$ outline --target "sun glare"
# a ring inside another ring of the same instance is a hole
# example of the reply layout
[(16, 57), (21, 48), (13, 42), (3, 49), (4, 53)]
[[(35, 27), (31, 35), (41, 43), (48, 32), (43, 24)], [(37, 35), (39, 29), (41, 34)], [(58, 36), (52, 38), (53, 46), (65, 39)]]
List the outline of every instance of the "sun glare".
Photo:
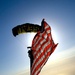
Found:
[(52, 37), (55, 43), (59, 43), (57, 42), (59, 41), (57, 36), (58, 36), (56, 32), (57, 31), (52, 30), (52, 34), (51, 32), (52, 36)]
[(27, 33), (28, 39), (28, 45), (31, 46), (32, 42), (33, 39), (36, 33)]

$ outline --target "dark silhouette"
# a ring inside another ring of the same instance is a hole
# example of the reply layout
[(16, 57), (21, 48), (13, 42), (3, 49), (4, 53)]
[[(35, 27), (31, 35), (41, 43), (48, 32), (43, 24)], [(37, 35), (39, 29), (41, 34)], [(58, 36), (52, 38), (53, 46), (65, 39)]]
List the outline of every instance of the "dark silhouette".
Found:
[(17, 26), (12, 29), (12, 32), (15, 37), (19, 34), (23, 33), (32, 32), (36, 32), (40, 30), (41, 28), (41, 26), (36, 24), (26, 23), (24, 24), (22, 24)]
[(41, 34), (44, 30), (44, 18), (41, 23), (40, 33), (41, 31)]
[(26, 47), (31, 49), (28, 51), (28, 55), (30, 59), (30, 66), (31, 68), (34, 60), (32, 52), (33, 50), (32, 51), (31, 47)]

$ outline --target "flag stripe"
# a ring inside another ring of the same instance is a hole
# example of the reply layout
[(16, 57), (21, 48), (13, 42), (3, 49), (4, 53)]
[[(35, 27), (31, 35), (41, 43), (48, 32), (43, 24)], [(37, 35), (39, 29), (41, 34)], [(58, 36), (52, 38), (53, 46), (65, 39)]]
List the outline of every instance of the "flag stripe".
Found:
[(38, 41), (42, 39), (42, 35), (44, 37), (46, 37), (46, 33), (44, 32), (45, 33), (40, 33), (38, 36), (40, 37), (37, 37), (37, 40), (34, 40), (34, 44), (35, 43), (33, 47), (36, 47), (36, 43), (37, 44), (40, 42)]
[(34, 47), (32, 48), (36, 48), (36, 50), (33, 54), (34, 58), (35, 56), (34, 55), (36, 54), (39, 46), (41, 46), (39, 43), (43, 40), (42, 37), (38, 37), (42, 39), (39, 40), (38, 38), (37, 42), (36, 42)]
[[(38, 44), (44, 40), (44, 41), (46, 40), (42, 38), (44, 37), (46, 38), (46, 35), (43, 34), (43, 37), (40, 36), (42, 35), (40, 35), (37, 41), (34, 46), (37, 47)], [(40, 37), (42, 39), (39, 40)]]
[(36, 46), (42, 38), (43, 37), (39, 37), (37, 41), (35, 43), (33, 47), (37, 47)]
[[(35, 55), (36, 54), (39, 47), (45, 42), (47, 42), (45, 41), (47, 40), (42, 38), (40, 34), (38, 35), (40, 35), (38, 39), (34, 45), (33, 48), (34, 48), (35, 46), (36, 50), (33, 55)], [(43, 35), (46, 39), (47, 38), (47, 36), (45, 32)]]
[[(40, 49), (42, 44), (47, 41), (44, 39), (42, 39), (39, 44), (38, 46), (37, 44), (36, 51), (33, 55), (37, 55), (36, 54), (39, 49), (42, 51), (41, 49)], [(40, 47), (39, 48), (39, 46), (40, 46)]]
[(46, 24), (45, 29), (49, 28), (48, 24), (47, 26)]
[(35, 59), (38, 53), (39, 52), (43, 52), (46, 46), (49, 45), (50, 45), (50, 41), (47, 42), (46, 40), (45, 42), (42, 42), (44, 43), (40, 46), (40, 43), (37, 47), (39, 46), (41, 47), (38, 48), (38, 51), (36, 47), (36, 51), (36, 52), (32, 54), (34, 54), (33, 57), (34, 55)]
[(35, 44), (36, 40), (37, 42), (38, 37), (39, 36), (35, 37), (34, 42), (33, 40), (32, 44)]

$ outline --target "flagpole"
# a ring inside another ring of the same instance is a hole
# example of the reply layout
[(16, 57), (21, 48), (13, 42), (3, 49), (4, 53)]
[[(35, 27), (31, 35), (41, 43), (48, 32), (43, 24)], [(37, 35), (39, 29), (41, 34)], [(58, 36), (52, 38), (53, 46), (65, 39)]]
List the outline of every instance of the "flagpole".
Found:
[(31, 47), (27, 47), (29, 49), (30, 48), (30, 50), (28, 50), (28, 55), (30, 59), (30, 75), (31, 75), (31, 69), (33, 61), (33, 57)]

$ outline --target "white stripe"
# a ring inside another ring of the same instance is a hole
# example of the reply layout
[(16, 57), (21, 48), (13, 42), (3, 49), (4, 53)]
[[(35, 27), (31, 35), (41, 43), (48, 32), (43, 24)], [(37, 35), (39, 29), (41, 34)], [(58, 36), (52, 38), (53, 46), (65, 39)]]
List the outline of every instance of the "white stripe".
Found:
[(36, 51), (39, 50), (39, 49), (41, 46), (46, 40), (44, 38), (43, 41), (42, 39), (40, 43), (39, 41), (39, 44), (36, 49)]
[(45, 40), (47, 38), (47, 34), (45, 34), (44, 36)]
[(32, 71), (32, 73), (33, 73), (35, 69), (38, 65), (45, 57), (43, 54), (42, 58), (39, 59), (39, 60), (34, 67)]
[(38, 56), (37, 54), (36, 59), (38, 58), (40, 54), (38, 52)]
[(45, 31), (39, 34), (42, 38), (42, 36), (44, 33), (45, 35)]
[(41, 44), (39, 44), (36, 49), (37, 52), (41, 46), (39, 45)]
[[(50, 41), (49, 41), (43, 45), (41, 50), (42, 51), (37, 54), (40, 54), (39, 57), (44, 50), (45, 47), (50, 44)], [(33, 54), (34, 57), (37, 52), (36, 50)], [(36, 60), (35, 58), (34, 63)]]
[(44, 50), (45, 47), (50, 44), (50, 41), (49, 41), (46, 43), (45, 44), (42, 48)]
[(47, 51), (46, 53), (45, 51), (45, 55), (47, 55), (47, 53), (51, 51), (52, 47), (50, 47)]
[(46, 29), (50, 26), (48, 25), (44, 28)]
[(49, 34), (51, 31), (52, 30), (49, 30), (45, 31)]
[(33, 55), (35, 56), (35, 55), (40, 48), (42, 44), (47, 40), (43, 39), (39, 44), (36, 49), (36, 50)]
[(40, 43), (42, 45), (46, 40), (47, 39), (43, 39)]
[(39, 40), (43, 38), (41, 37), (39, 37), (38, 40), (37, 39), (33, 47), (35, 47), (39, 41)]
[(38, 37), (35, 37), (36, 38), (32, 40), (34, 40), (35, 43)]
[[(44, 37), (46, 40), (47, 36), (47, 34), (44, 30), (44, 32), (39, 34), (40, 36), (40, 37)], [(43, 36), (43, 35), (44, 35), (45, 36)]]

